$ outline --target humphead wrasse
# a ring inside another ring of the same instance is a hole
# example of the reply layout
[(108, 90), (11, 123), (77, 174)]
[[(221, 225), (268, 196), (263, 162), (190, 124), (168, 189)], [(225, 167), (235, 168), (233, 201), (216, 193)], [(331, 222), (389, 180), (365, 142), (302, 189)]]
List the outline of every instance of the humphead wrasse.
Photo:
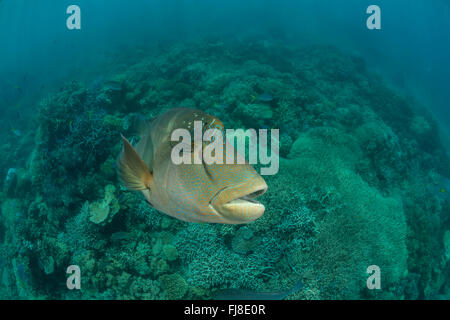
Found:
[[(251, 222), (263, 215), (265, 207), (254, 199), (267, 191), (267, 185), (264, 180), (248, 162), (242, 163), (227, 164), (225, 153), (223, 164), (214, 163), (208, 164), (204, 161), (188, 163), (174, 164), (171, 158), (172, 148), (178, 143), (171, 140), (172, 132), (177, 129), (185, 129), (192, 133), (194, 126), (194, 121), (202, 121), (203, 130), (214, 127), (223, 129), (223, 123), (217, 118), (198, 110), (181, 108), (176, 108), (168, 111), (150, 122), (146, 122), (141, 125), (138, 134), (141, 140), (133, 147), (128, 140), (122, 137), (124, 145), (117, 164), (119, 177), (125, 186), (130, 189), (142, 192), (147, 202), (156, 209), (170, 216), (184, 221), (231, 224), (242, 224)], [(207, 146), (208, 142), (201, 141), (203, 149)], [(190, 156), (195, 157), (194, 150)]]

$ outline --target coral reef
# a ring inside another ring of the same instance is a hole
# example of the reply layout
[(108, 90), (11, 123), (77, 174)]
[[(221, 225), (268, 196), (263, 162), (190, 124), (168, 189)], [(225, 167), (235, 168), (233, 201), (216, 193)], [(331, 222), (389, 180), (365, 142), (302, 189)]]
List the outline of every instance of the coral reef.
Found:
[(114, 193), (116, 189), (114, 185), (107, 185), (105, 188), (105, 195), (103, 200), (94, 202), (90, 204), (87, 202), (84, 204), (82, 210), (88, 210), (90, 215), (89, 220), (96, 224), (100, 224), (105, 223), (111, 221), (114, 216), (120, 209), (118, 201), (114, 196)]
[[(450, 174), (448, 154), (440, 140), (439, 128), (431, 115), (413, 101), (399, 95), (366, 69), (362, 60), (331, 47), (290, 47), (279, 44), (269, 47), (258, 41), (246, 43), (238, 41), (213, 45), (207, 42), (181, 44), (149, 53), (147, 57), (95, 85), (72, 81), (41, 100), (35, 118), (37, 127), (18, 138), (17, 146), (3, 145), (0, 166), (2, 174), (0, 229), (0, 298), (46, 299), (209, 299), (215, 289), (238, 288), (259, 291), (284, 291), (302, 279), (306, 286), (288, 299), (426, 299), (448, 295), (449, 238), (449, 200), (428, 186)], [(227, 128), (280, 128), (280, 172), (265, 178), (270, 190), (261, 198), (267, 212), (252, 224), (238, 226), (185, 223), (165, 216), (148, 206), (138, 194), (127, 191), (120, 185), (115, 173), (115, 160), (121, 149), (120, 133), (133, 138), (133, 118), (139, 113), (151, 118), (175, 106), (194, 107), (219, 116)], [(66, 267), (72, 264), (80, 266), (82, 274), (82, 290), (72, 290), (64, 288)], [(382, 269), (382, 290), (374, 292), (366, 288), (367, 266), (376, 264)]]

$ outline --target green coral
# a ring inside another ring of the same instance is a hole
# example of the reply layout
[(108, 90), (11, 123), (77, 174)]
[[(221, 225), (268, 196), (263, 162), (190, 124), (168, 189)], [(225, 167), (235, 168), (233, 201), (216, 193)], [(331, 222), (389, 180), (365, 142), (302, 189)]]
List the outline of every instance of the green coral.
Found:
[[(339, 138), (326, 135), (312, 136), (310, 134), (295, 142), (290, 153), (295, 160), (281, 160), (280, 170), (292, 173), (286, 176), (282, 171), (276, 179), (284, 179), (278, 186), (290, 185), (304, 195), (303, 199), (309, 207), (317, 212), (317, 236), (309, 254), (305, 254), (303, 249), (297, 253), (293, 252), (292, 262), (298, 270), (312, 262), (325, 299), (326, 295), (334, 292), (331, 287), (338, 289), (340, 295), (347, 298), (357, 298), (364, 287), (365, 268), (371, 264), (383, 265), (385, 285), (392, 285), (401, 278), (407, 268), (406, 231), (406, 223), (402, 203), (396, 196), (386, 197), (380, 194), (378, 190), (370, 186), (356, 173), (357, 159), (352, 159), (340, 143), (345, 136)], [(329, 191), (317, 197), (318, 191), (310, 186), (328, 186)], [(274, 189), (279, 196), (282, 190)], [(353, 151), (351, 155), (359, 155)], [(397, 259), (391, 260), (394, 255)]]
[(165, 292), (167, 298), (173, 300), (177, 300), (182, 299), (185, 295), (188, 289), (187, 284), (185, 280), (181, 275), (177, 274), (167, 274), (159, 277), (159, 282), (161, 283), (161, 287)]
[(272, 119), (273, 115), (273, 112), (270, 106), (265, 104), (250, 104), (246, 105), (239, 103), (237, 107), (234, 111), (236, 117), (240, 117), (245, 120), (246, 120), (248, 124), (254, 124), (255, 121), (260, 122), (261, 120), (265, 120)]
[(87, 210), (89, 211), (90, 215), (90, 221), (97, 224), (103, 224), (108, 222), (112, 220), (114, 216), (120, 209), (118, 201), (114, 194), (116, 190), (115, 185), (107, 185), (105, 188), (105, 195), (103, 200), (94, 202), (89, 204), (85, 204), (84, 206), (88, 206)]
[(177, 260), (179, 255), (176, 247), (170, 244), (166, 245), (165, 245), (162, 250), (166, 259), (170, 262)]
[(252, 229), (244, 226), (237, 230), (234, 235), (232, 239), (232, 248), (234, 252), (245, 255), (249, 252), (254, 251), (257, 247), (260, 240), (259, 237), (255, 236)]

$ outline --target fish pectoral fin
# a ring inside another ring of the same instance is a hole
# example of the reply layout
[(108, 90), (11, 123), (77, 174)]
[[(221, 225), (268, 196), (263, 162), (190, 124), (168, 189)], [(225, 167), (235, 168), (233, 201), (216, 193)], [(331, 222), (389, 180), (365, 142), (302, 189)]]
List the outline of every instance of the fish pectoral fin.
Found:
[(130, 189), (139, 191), (149, 189), (151, 189), (153, 182), (153, 178), (147, 166), (131, 144), (126, 138), (122, 136), (123, 145), (123, 149), (117, 163), (118, 173), (119, 177), (126, 187)]

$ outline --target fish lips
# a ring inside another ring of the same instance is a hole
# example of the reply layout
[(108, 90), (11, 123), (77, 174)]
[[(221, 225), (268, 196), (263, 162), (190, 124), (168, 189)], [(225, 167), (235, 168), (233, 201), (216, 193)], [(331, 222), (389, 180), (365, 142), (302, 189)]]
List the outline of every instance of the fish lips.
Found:
[(236, 224), (247, 223), (255, 220), (262, 216), (265, 210), (264, 205), (254, 199), (267, 191), (268, 187), (264, 180), (249, 185), (239, 185), (222, 188), (212, 199), (210, 205), (217, 213), (227, 221), (227, 223)]

